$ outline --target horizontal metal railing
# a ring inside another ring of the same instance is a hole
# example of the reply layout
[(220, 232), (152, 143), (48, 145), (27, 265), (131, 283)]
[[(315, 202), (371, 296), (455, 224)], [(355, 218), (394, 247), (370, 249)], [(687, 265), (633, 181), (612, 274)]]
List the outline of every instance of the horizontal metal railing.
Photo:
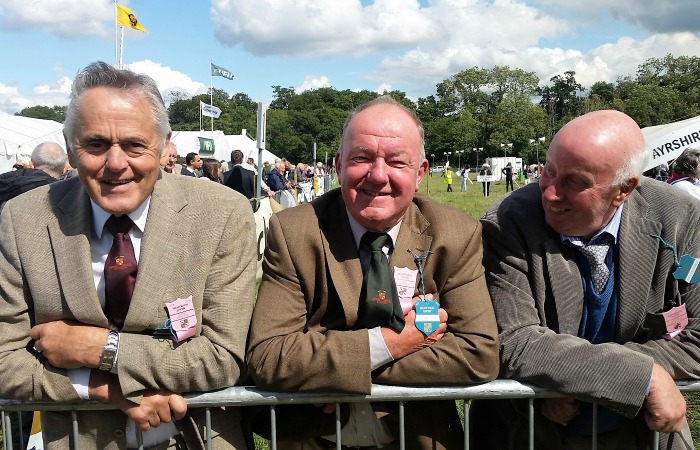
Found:
[[(534, 399), (559, 397), (562, 395), (533, 385), (511, 380), (496, 380), (491, 382), (472, 386), (454, 387), (417, 387), (373, 385), (370, 395), (355, 395), (332, 393), (271, 392), (248, 386), (233, 387), (211, 392), (186, 394), (188, 408), (206, 408), (208, 420), (210, 408), (262, 405), (268, 405), (271, 409), (271, 429), (273, 434), (270, 444), (270, 450), (276, 450), (276, 421), (274, 409), (275, 405), (336, 403), (336, 418), (337, 450), (341, 449), (342, 443), (340, 437), (340, 403), (387, 401), (399, 402), (400, 430), (400, 449), (404, 450), (403, 405), (405, 401), (438, 400), (464, 400), (464, 424), (465, 434), (464, 449), (469, 450), (469, 400), (482, 399), (529, 399), (529, 448), (534, 450)], [(112, 405), (89, 401), (71, 404), (48, 402), (24, 402), (6, 399), (0, 399), (5, 450), (12, 450), (9, 415), (5, 412), (44, 410), (63, 410), (74, 411), (115, 409)], [(700, 381), (682, 381), (676, 382), (681, 392), (700, 392)], [(73, 431), (76, 444), (78, 434), (76, 414), (73, 414)], [(207, 425), (207, 446), (211, 447), (210, 428)], [(592, 439), (592, 450), (597, 449), (597, 442)], [(596, 437), (595, 418), (593, 434)], [(654, 438), (658, 440), (658, 433)]]

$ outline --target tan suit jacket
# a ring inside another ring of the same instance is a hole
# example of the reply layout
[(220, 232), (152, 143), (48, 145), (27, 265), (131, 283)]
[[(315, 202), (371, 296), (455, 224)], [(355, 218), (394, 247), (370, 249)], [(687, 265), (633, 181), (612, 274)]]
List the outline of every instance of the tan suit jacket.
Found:
[[(141, 247), (138, 276), (130, 308), (121, 333), (118, 360), (118, 379), (124, 395), (137, 403), (145, 390), (159, 389), (182, 393), (215, 389), (235, 385), (244, 370), (244, 346), (254, 299), (255, 243), (253, 216), (246, 200), (226, 187), (186, 177), (161, 177), (155, 184)], [(0, 396), (33, 401), (75, 402), (80, 400), (64, 370), (52, 367), (43, 357), (32, 350), (28, 332), (34, 324), (65, 319), (100, 327), (113, 328), (100, 306), (94, 285), (90, 251), (92, 224), (89, 198), (77, 177), (34, 190), (6, 204), (0, 219), (0, 249), (3, 256), (0, 260), (0, 321), (3, 325), (0, 334)], [(126, 417), (121, 411), (78, 414), (85, 448), (123, 448)], [(167, 317), (164, 303), (192, 295), (197, 315), (197, 330), (194, 337), (178, 345), (167, 339), (153, 338), (153, 330), (162, 327)], [(48, 441), (64, 439), (69, 415), (61, 413), (45, 414), (44, 433)]]
[[(424, 267), (426, 293), (437, 293), (442, 307), (449, 315), (447, 331), (442, 339), (427, 349), (421, 350), (371, 372), (368, 330), (355, 328), (363, 276), (357, 248), (350, 228), (344, 203), (338, 189), (329, 192), (314, 202), (278, 212), (271, 219), (263, 268), (264, 272), (253, 317), (247, 355), (254, 380), (263, 389), (290, 391), (324, 391), (369, 394), (372, 383), (421, 386), (460, 385), (493, 380), (497, 372), (497, 345), (495, 319), (486, 287), (482, 264), (481, 229), (477, 221), (451, 208), (417, 196), (404, 216), (390, 260), (390, 266), (417, 269), (410, 252), (432, 251)], [(420, 293), (417, 284), (413, 295)]]
[[(598, 402), (628, 417), (636, 416), (642, 406), (650, 379), (653, 361), (661, 364), (675, 379), (700, 378), (700, 284), (690, 284), (674, 279), (674, 252), (652, 236), (659, 236), (676, 249), (679, 258), (686, 254), (700, 258), (700, 206), (684, 194), (661, 182), (644, 179), (624, 205), (618, 236), (619, 254), (617, 265), (618, 310), (614, 342), (594, 345), (577, 337), (582, 314), (583, 288), (575, 249), (560, 243), (560, 235), (546, 224), (538, 185), (523, 187), (493, 206), (483, 217), (485, 257), (484, 261), (500, 334), (502, 376), (534, 383), (583, 400)], [(651, 332), (646, 322), (652, 314), (668, 310), (677, 292), (687, 308), (690, 323), (681, 334), (671, 341)]]

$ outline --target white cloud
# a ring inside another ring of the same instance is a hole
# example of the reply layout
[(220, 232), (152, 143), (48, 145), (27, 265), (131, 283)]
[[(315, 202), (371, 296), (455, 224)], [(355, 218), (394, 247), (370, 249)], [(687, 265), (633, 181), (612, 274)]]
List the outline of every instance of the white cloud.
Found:
[(326, 88), (331, 87), (328, 77), (324, 76), (317, 77), (313, 76), (306, 76), (301, 86), (295, 88), (295, 93), (299, 94), (305, 91), (318, 89), (319, 88)]
[(363, 7), (359, 0), (299, 0), (292, 2), (285, 0), (268, 0), (262, 4), (257, 0), (212, 0), (211, 16), (215, 29), (215, 35), (223, 45), (232, 46), (240, 45), (248, 51), (256, 55), (315, 56), (342, 54), (363, 54), (377, 50), (412, 45), (431, 35), (435, 30), (416, 0), (375, 0), (372, 4)]
[(209, 87), (204, 84), (193, 80), (187, 75), (150, 60), (129, 63), (128, 68), (134, 72), (146, 74), (155, 80), (164, 99), (167, 103), (170, 94), (177, 91), (186, 93), (189, 97), (199, 94), (206, 93)]
[(110, 22), (114, 24), (114, 3), (110, 0), (71, 0), (38, 2), (22, 0), (4, 0), (0, 10), (0, 28), (11, 30), (30, 28), (38, 28), (44, 31), (58, 36), (69, 37), (88, 35), (107, 36), (109, 31), (105, 24)]
[(373, 91), (379, 94), (383, 94), (386, 92), (391, 92), (392, 88), (391, 84), (387, 83), (382, 83)]

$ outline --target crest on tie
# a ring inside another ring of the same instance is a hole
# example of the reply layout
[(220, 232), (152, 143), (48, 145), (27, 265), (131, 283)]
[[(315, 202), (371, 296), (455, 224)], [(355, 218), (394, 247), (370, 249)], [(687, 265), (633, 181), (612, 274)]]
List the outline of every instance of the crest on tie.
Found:
[(116, 266), (122, 266), (124, 263), (124, 256), (117, 256), (114, 258)]
[(377, 303), (380, 304), (387, 304), (392, 303), (392, 300), (387, 298), (386, 296), (386, 292), (387, 291), (382, 290), (378, 291), (378, 296), (372, 298), (372, 301)]

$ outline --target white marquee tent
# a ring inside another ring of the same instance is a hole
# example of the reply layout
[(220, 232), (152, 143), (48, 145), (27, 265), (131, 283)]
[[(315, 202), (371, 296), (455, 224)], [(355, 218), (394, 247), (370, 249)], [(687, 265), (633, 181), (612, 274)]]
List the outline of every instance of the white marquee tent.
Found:
[(49, 141), (59, 143), (65, 150), (65, 143), (62, 133), (63, 124), (55, 121), (31, 118), (0, 113), (0, 174), (9, 171), (18, 160), (29, 161), (33, 149), (41, 142)]
[[(184, 158), (188, 153), (193, 152), (200, 154), (203, 157), (210, 157), (219, 160), (230, 161), (230, 155), (233, 150), (241, 150), (247, 158), (253, 152), (257, 152), (256, 142), (248, 137), (244, 128), (239, 135), (225, 135), (221, 130), (215, 130), (213, 134), (214, 144), (214, 152), (211, 153), (200, 150), (200, 138), (212, 139), (212, 131), (173, 131), (171, 139), (177, 146), (178, 157), (179, 156)], [(267, 150), (263, 150), (263, 162), (268, 162), (273, 163), (277, 156)], [(257, 153), (253, 153), (256, 163), (258, 162)]]
[(700, 116), (669, 124), (643, 128), (642, 131), (646, 141), (646, 148), (650, 155), (649, 161), (645, 171), (677, 158), (687, 147), (694, 146), (700, 146)]

